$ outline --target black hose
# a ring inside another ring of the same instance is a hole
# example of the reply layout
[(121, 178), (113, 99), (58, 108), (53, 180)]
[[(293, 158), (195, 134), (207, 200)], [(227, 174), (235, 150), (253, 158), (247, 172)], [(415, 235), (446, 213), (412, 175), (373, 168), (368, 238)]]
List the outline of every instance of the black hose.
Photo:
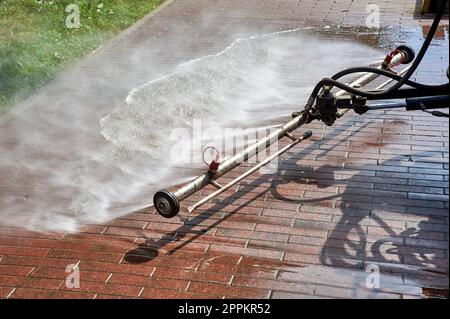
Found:
[[(370, 92), (354, 88), (330, 78), (325, 78), (316, 85), (306, 105), (306, 109), (312, 107), (317, 96), (321, 89), (324, 85), (333, 86), (337, 87), (350, 93), (372, 99), (382, 99), (387, 97), (392, 92), (397, 90), (404, 85), (410, 83), (410, 84), (415, 83), (408, 80), (416, 70), (426, 53), (439, 25), (447, 3), (449, 1), (442, 1), (441, 5), (435, 18), (425, 41), (422, 46), (422, 47), (408, 72), (394, 85), (388, 89), (382, 91)], [(433, 87), (433, 88), (448, 87), (448, 83), (447, 85)], [(345, 74), (346, 70), (345, 70), (337, 74)]]
[(420, 90), (411, 88), (400, 89), (392, 92), (385, 93), (382, 98), (378, 97), (370, 97), (366, 99), (370, 100), (374, 100), (397, 99), (401, 99), (417, 97), (432, 96), (444, 95), (448, 95), (450, 87), (449, 84), (444, 84), (444, 85), (424, 90)]

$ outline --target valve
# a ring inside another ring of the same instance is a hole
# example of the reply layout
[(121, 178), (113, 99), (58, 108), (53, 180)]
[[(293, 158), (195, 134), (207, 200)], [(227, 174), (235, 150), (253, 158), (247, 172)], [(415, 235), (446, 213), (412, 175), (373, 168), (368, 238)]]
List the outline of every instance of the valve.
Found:
[(338, 111), (335, 94), (331, 91), (331, 87), (327, 86), (324, 86), (320, 95), (317, 97), (316, 108), (319, 114), (320, 120), (324, 122), (326, 125), (331, 126), (334, 124), (337, 118), (337, 111)]
[[(208, 171), (210, 175), (214, 176), (219, 168), (220, 164), (220, 153), (217, 148), (213, 147), (208, 147), (206, 148), (205, 148), (202, 155), (203, 161), (206, 165), (208, 165), (209, 169)], [(208, 164), (208, 161), (206, 158), (206, 153), (208, 150), (213, 151), (211, 152), (216, 154), (214, 156), (213, 154), (213, 159)]]

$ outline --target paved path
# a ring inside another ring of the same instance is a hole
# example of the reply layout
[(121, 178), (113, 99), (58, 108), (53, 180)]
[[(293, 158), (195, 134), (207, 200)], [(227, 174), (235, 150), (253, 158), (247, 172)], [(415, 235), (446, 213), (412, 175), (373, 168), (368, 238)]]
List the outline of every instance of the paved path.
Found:
[[(310, 125), (316, 137), (284, 156), (278, 177), (255, 176), (239, 186), (237, 192), (229, 193), (182, 224), (179, 219), (163, 220), (152, 210), (147, 209), (132, 213), (105, 224), (86, 226), (77, 234), (44, 234), (6, 226), (0, 227), (0, 298), (59, 297), (79, 298), (129, 297), (152, 298), (195, 297), (300, 298), (331, 297), (421, 298), (422, 287), (448, 287), (448, 122), (422, 113), (382, 112), (359, 118), (350, 116), (340, 124), (327, 129), (318, 124)], [(367, 1), (257, 0), (242, 1), (174, 0), (153, 16), (149, 16), (101, 50), (74, 66), (70, 71), (24, 104), (29, 114), (39, 116), (43, 107), (49, 116), (43, 127), (60, 116), (54, 112), (63, 105), (74, 113), (80, 100), (84, 102), (84, 106), (106, 115), (120, 105), (129, 90), (150, 80), (171, 72), (178, 63), (221, 51), (236, 39), (245, 36), (308, 26), (334, 26), (328, 35), (334, 37), (354, 37), (359, 41), (382, 47), (400, 37), (417, 45), (431, 20), (414, 17), (416, 1), (379, 1), (382, 27), (391, 27), (391, 36), (355, 35), (355, 27), (365, 26)], [(40, 189), (37, 185), (44, 172), (18, 174), (14, 166), (0, 166), (0, 213), (7, 217), (10, 200), (23, 200), (31, 190), (46, 204), (63, 199), (65, 190)], [(22, 145), (32, 149), (27, 157), (52, 156), (63, 161), (73, 155), (64, 151), (66, 144), (57, 145), (58, 131), (46, 131), (55, 141), (50, 155), (45, 155), (38, 138), (28, 137), (24, 143), (22, 130), (33, 121), (19, 116), (1, 125), (0, 148), (2, 156)], [(426, 67), (417, 72), (414, 78), (424, 81), (445, 81), (440, 76), (448, 65), (448, 47), (444, 46), (426, 59)], [(79, 122), (97, 124), (88, 112), (83, 112), (66, 132), (64, 143), (81, 144), (91, 131), (77, 131)], [(72, 290), (65, 285), (67, 265), (78, 265), (81, 272), (81, 288)], [(366, 290), (367, 267), (381, 267), (381, 287)], [(101, 138), (93, 136), (88, 147), (101, 147)], [(208, 188), (188, 200), (192, 202), (212, 191)], [(448, 45), (448, 26), (439, 29)], [(244, 167), (224, 177), (224, 182), (242, 171)]]

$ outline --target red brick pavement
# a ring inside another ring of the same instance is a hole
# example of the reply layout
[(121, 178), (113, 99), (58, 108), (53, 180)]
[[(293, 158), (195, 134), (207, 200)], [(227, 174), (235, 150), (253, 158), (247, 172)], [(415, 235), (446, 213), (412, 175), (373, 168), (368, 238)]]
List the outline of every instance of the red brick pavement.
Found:
[[(309, 125), (315, 136), (284, 156), (277, 177), (253, 176), (202, 209), (183, 223), (178, 219), (163, 220), (152, 209), (134, 212), (103, 225), (92, 225), (75, 234), (42, 234), (14, 228), (0, 227), (0, 298), (248, 298), (420, 298), (422, 286), (448, 288), (448, 122), (422, 113), (386, 111), (368, 114), (363, 117), (348, 116), (337, 125), (327, 128), (317, 123)], [(143, 40), (148, 39), (159, 45), (165, 42), (167, 49), (165, 56), (150, 53), (148, 58), (160, 62), (161, 70), (151, 70), (153, 76), (163, 74), (179, 62), (222, 50), (241, 32), (266, 32), (308, 25), (338, 24), (343, 27), (365, 25), (367, 1), (340, 0), (336, 1), (291, 0), (275, 1), (214, 1), (185, 0), (172, 2), (154, 16), (144, 20), (125, 37), (121, 37), (80, 65), (80, 73), (99, 78), (113, 78), (127, 68), (123, 55), (137, 47), (150, 44)], [(379, 1), (382, 26), (413, 27), (429, 25), (430, 19), (414, 20), (415, 0), (401, 2)], [(439, 77), (449, 64), (447, 49), (433, 54), (426, 64), (429, 65), (414, 76), (421, 81), (442, 81)], [(367, 265), (379, 265), (382, 271), (381, 288), (370, 290), (365, 287)], [(66, 267), (72, 263), (80, 267), (81, 287), (74, 290), (66, 287)], [(215, 18), (195, 35), (188, 26), (197, 24), (212, 12)], [(207, 188), (185, 201), (187, 206), (211, 192), (213, 188)], [(245, 169), (245, 165), (222, 178), (222, 183), (230, 180)], [(151, 71), (144, 68), (131, 85), (138, 84)], [(97, 63), (102, 60), (118, 67), (113, 72)], [(185, 36), (194, 40), (181, 49), (177, 47)], [(57, 82), (49, 90), (59, 89)]]

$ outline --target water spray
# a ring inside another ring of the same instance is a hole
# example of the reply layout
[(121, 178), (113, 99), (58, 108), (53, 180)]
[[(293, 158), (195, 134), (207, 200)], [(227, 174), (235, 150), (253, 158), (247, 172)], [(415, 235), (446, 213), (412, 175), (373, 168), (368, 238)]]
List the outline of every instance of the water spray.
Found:
[[(364, 67), (347, 69), (338, 73), (332, 77), (321, 80), (315, 87), (303, 110), (292, 114), (293, 119), (287, 122), (266, 137), (259, 140), (247, 148), (222, 162), (216, 157), (209, 165), (208, 171), (191, 181), (174, 192), (163, 190), (156, 193), (154, 197), (154, 205), (159, 214), (166, 218), (174, 218), (180, 211), (182, 201), (209, 184), (213, 185), (218, 190), (186, 209), (190, 213), (224, 192), (295, 146), (311, 137), (313, 133), (309, 131), (304, 132), (300, 137), (295, 137), (292, 132), (316, 119), (331, 126), (348, 111), (352, 110), (361, 115), (371, 110), (401, 108), (408, 110), (422, 110), (437, 116), (449, 116), (439, 111), (429, 111), (429, 109), (445, 108), (449, 107), (448, 83), (443, 85), (425, 85), (408, 80), (416, 70), (427, 50), (438, 26), (447, 1), (443, 1), (441, 8), (419, 53), (416, 58), (414, 50), (407, 46), (402, 45), (391, 51), (377, 67)], [(274, 143), (287, 136), (292, 142), (225, 185), (220, 185), (216, 180), (249, 159), (259, 154)], [(363, 89), (381, 75), (390, 79), (372, 90)], [(345, 84), (338, 81), (343, 76), (364, 72), (364, 74), (352, 82)], [(375, 100), (390, 100), (405, 99), (404, 102), (373, 104), (367, 102)], [(394, 69), (401, 65), (406, 65), (405, 69), (398, 71)], [(385, 89), (391, 82), (396, 82), (393, 86)], [(401, 89), (405, 85), (411, 88)], [(341, 89), (336, 93), (335, 88)]]

